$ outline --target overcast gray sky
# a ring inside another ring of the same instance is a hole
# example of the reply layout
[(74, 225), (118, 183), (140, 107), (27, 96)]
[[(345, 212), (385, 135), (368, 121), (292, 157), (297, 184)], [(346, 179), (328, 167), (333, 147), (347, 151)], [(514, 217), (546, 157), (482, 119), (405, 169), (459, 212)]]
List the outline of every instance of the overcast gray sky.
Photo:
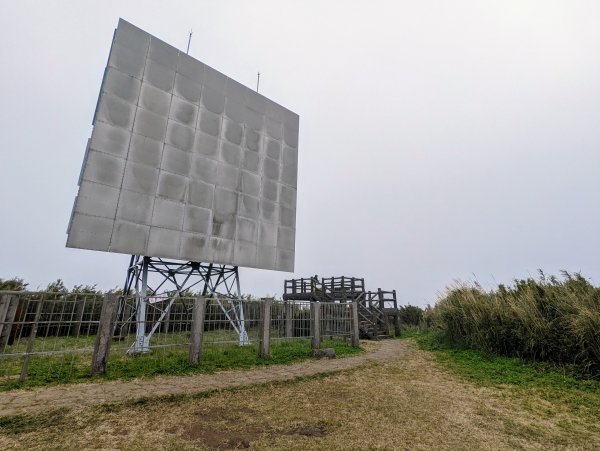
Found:
[[(594, 1), (260, 1), (0, 1), (0, 129), (2, 138), (0, 184), (0, 278), (24, 277), (34, 289), (60, 277), (70, 286), (81, 283), (107, 288), (123, 284), (128, 256), (65, 248), (66, 229), (77, 188), (77, 180), (114, 28), (121, 17), (173, 45), (185, 50), (188, 30), (194, 30), (190, 54), (249, 87), (255, 86), (257, 72), (261, 71), (261, 93), (300, 114), (300, 139), (296, 255), (296, 275), (353, 275), (365, 278), (368, 288), (396, 289), (402, 302), (425, 306), (456, 279), (479, 281), (486, 286), (534, 274), (539, 267), (554, 274), (563, 269), (581, 272), (599, 282), (600, 214), (597, 198), (600, 186), (600, 2)], [(257, 295), (280, 294), (287, 273), (244, 269), (241, 273), (243, 291)]]

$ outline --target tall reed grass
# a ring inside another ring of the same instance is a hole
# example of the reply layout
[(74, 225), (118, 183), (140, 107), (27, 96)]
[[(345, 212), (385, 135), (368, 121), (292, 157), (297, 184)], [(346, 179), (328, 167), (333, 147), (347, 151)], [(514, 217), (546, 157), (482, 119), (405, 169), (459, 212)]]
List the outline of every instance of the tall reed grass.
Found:
[(488, 292), (482, 289), (478, 284), (462, 285), (449, 289), (445, 296), (433, 307), (426, 310), (423, 321), (429, 328), (438, 329), (450, 340), (469, 347), (503, 355), (562, 364), (574, 364), (581, 372), (600, 379), (600, 288), (595, 287), (578, 273), (572, 275), (563, 271), (561, 279), (541, 273), (539, 279), (516, 280), (512, 286), (501, 285), (495, 290)]

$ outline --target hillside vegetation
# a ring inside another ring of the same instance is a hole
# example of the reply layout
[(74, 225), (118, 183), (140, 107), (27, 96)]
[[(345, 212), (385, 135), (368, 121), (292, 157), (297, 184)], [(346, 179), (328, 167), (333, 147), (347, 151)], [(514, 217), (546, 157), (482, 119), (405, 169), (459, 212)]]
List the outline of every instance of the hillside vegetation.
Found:
[(485, 291), (478, 285), (464, 285), (452, 289), (433, 307), (427, 309), (424, 316), (424, 324), (428, 329), (440, 332), (447, 340), (454, 344), (497, 354), (570, 366), (582, 375), (600, 378), (600, 290), (579, 274), (563, 273), (562, 278), (548, 277), (541, 273), (538, 279), (517, 280), (512, 286), (500, 285), (495, 291)]

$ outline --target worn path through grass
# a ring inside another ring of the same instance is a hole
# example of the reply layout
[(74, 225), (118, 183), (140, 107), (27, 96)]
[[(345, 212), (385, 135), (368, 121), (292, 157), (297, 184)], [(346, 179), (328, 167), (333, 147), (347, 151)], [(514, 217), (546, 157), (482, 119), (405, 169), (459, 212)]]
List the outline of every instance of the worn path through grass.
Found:
[(349, 369), (370, 361), (386, 360), (399, 355), (400, 343), (394, 339), (376, 344), (367, 342), (362, 344), (372, 352), (331, 360), (306, 360), (286, 365), (271, 365), (264, 367), (255, 367), (245, 371), (239, 370), (219, 371), (209, 374), (200, 374), (180, 376), (162, 376), (151, 378), (141, 378), (128, 381), (106, 381), (54, 386), (29, 390), (15, 390), (0, 392), (0, 417), (5, 416), (46, 412), (52, 409), (65, 408), (76, 408), (110, 402), (118, 402), (136, 400), (151, 396), (183, 395), (192, 393), (205, 392), (273, 381), (282, 381), (327, 372)]

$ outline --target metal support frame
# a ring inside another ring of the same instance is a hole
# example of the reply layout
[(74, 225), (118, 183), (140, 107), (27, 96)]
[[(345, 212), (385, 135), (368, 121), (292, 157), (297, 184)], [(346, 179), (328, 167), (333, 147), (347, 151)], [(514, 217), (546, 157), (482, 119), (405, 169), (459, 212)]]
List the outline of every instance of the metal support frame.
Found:
[[(178, 297), (182, 297), (195, 287), (197, 292), (202, 285), (202, 295), (217, 303), (238, 335), (240, 345), (249, 344), (248, 336), (245, 328), (243, 307), (241, 297), (238, 266), (175, 261), (146, 256), (132, 255), (128, 269), (124, 289), (124, 295), (119, 305), (118, 316), (122, 327), (135, 317), (136, 325), (136, 339), (127, 352), (134, 355), (150, 352), (150, 340)], [(158, 310), (161, 314), (154, 324), (146, 325), (147, 311), (149, 307)], [(127, 297), (135, 293), (135, 305), (132, 312), (128, 312), (126, 308)], [(122, 330), (115, 331), (115, 335), (121, 335)], [(149, 280), (151, 274), (156, 275)]]

